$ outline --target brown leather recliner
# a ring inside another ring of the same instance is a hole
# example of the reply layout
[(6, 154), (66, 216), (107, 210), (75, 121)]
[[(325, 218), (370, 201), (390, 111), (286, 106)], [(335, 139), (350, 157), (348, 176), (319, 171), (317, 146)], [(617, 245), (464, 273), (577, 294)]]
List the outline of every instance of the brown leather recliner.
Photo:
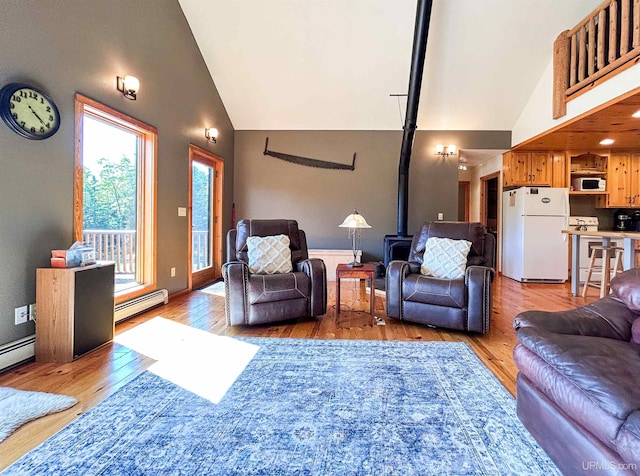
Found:
[[(388, 267), (386, 277), (386, 316), (436, 327), (483, 333), (488, 332), (491, 308), (491, 284), (494, 274), (496, 241), (494, 235), (487, 233), (480, 222), (448, 222), (425, 222), (418, 233), (414, 235), (408, 261), (392, 261)], [(456, 279), (444, 279), (420, 274), (426, 242), (429, 237), (448, 238), (459, 240), (469, 240), (472, 244), (467, 259), (467, 265), (464, 277)]]
[[(321, 259), (309, 259), (305, 234), (294, 220), (239, 220), (236, 228), (229, 231), (227, 235), (227, 261), (222, 268), (226, 294), (225, 307), (227, 324), (231, 326), (262, 324), (308, 316), (313, 317), (326, 313), (327, 300), (325, 264)], [(247, 240), (249, 236), (270, 236), (282, 234), (289, 236), (293, 271), (289, 273), (273, 274), (253, 274), (249, 272)]]

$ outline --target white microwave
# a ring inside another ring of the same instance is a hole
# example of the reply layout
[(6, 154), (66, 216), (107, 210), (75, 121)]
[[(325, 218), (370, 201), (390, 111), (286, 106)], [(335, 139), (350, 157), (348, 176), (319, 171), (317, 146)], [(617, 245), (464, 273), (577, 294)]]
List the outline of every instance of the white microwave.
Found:
[(578, 191), (606, 191), (606, 180), (603, 178), (594, 178), (580, 177), (578, 178), (574, 178), (572, 182), (573, 190)]

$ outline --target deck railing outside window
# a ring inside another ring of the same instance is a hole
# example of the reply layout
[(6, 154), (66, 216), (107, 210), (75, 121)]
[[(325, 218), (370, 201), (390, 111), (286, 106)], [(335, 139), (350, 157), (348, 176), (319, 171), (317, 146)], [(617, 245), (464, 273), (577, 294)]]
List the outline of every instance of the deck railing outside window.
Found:
[(135, 274), (136, 269), (135, 265), (136, 251), (136, 230), (83, 230), (83, 241), (94, 247), (96, 254), (96, 259), (103, 261), (115, 261), (115, 274)]
[(640, 60), (640, 0), (608, 0), (603, 3), (572, 29), (561, 33), (554, 44), (554, 92), (553, 119), (566, 115), (566, 103), (574, 97), (613, 74), (620, 72), (636, 63)]
[(210, 257), (210, 235), (208, 231), (200, 231), (192, 230), (192, 271), (198, 271), (207, 268), (211, 266)]
[[(100, 261), (115, 261), (115, 274), (135, 274), (136, 268), (136, 230), (83, 230), (83, 238), (84, 242), (94, 247), (96, 254), (96, 259)], [(197, 231), (193, 230), (192, 260), (194, 272), (211, 266), (210, 259), (210, 233), (206, 231)]]

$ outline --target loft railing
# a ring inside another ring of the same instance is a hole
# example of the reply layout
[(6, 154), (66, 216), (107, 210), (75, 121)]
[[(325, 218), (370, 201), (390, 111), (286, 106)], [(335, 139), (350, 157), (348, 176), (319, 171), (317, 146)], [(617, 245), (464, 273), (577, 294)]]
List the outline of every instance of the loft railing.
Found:
[(93, 246), (96, 253), (96, 260), (115, 261), (115, 274), (135, 274), (136, 242), (136, 230), (83, 230), (83, 241)]
[(607, 0), (592, 12), (575, 27), (560, 34), (554, 44), (554, 85), (553, 118), (557, 119), (565, 115), (567, 102), (590, 88), (640, 61), (640, 0)]

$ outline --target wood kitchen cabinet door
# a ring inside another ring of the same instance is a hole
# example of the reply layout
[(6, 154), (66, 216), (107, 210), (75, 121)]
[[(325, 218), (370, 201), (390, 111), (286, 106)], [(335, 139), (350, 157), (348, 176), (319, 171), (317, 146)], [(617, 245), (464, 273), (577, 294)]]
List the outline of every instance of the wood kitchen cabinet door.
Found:
[(608, 194), (607, 207), (626, 207), (630, 206), (630, 196), (631, 192), (630, 188), (631, 156), (629, 153), (622, 153), (616, 152), (611, 154), (608, 170), (607, 179), (607, 188)]
[(513, 152), (508, 151), (503, 154), (503, 188), (511, 187), (516, 185), (515, 176), (514, 178), (515, 160)]
[(525, 152), (512, 152), (511, 169), (511, 174), (513, 182), (513, 185), (520, 186), (531, 185), (531, 153)]
[(629, 182), (629, 195), (631, 206), (636, 208), (640, 207), (640, 153), (632, 153), (630, 159)]
[(553, 152), (551, 155), (551, 160), (552, 180), (551, 187), (561, 188), (568, 187), (567, 173), (566, 156), (564, 152)]
[(531, 185), (550, 186), (552, 185), (552, 173), (553, 169), (551, 165), (550, 156), (549, 152), (532, 152), (530, 158), (531, 170), (530, 168), (531, 177), (530, 181)]

